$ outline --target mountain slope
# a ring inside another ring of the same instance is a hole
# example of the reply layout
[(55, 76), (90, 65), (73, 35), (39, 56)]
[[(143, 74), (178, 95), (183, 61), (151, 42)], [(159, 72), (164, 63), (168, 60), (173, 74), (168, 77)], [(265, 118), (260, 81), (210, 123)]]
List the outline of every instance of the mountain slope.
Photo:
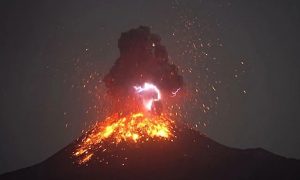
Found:
[(98, 152), (96, 157), (84, 165), (78, 165), (72, 155), (72, 153), (76, 147), (77, 141), (74, 142), (45, 161), (37, 165), (2, 175), (0, 179), (66, 179), (79, 180), (87, 179), (91, 180), (96, 179), (300, 179), (300, 161), (286, 158), (273, 154), (262, 149), (249, 149), (243, 150), (231, 148), (221, 145), (202, 135), (198, 132), (182, 126), (181, 128), (177, 128), (177, 137), (173, 142), (167, 141), (153, 141), (145, 143), (122, 143), (112, 147), (108, 150), (104, 152)]

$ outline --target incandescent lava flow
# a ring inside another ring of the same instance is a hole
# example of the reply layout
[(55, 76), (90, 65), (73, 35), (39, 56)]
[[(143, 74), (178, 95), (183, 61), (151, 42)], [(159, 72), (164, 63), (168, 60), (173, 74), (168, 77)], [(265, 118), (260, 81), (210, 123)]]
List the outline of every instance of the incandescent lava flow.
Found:
[(111, 102), (111, 106), (112, 112), (104, 121), (98, 122), (89, 130), (79, 142), (73, 154), (77, 159), (77, 163), (84, 164), (94, 158), (98, 159), (97, 152), (109, 151), (112, 145), (117, 146), (123, 142), (128, 144), (133, 143), (144, 143), (150, 141), (172, 141), (176, 138), (175, 131), (175, 121), (171, 119), (173, 114), (168, 107), (163, 109), (163, 106), (167, 106), (166, 102), (177, 97), (180, 93), (183, 86), (183, 78), (178, 73), (178, 68), (173, 64), (169, 64), (168, 54), (165, 47), (161, 44), (159, 36), (151, 33), (149, 27), (140, 27), (121, 34), (121, 37), (118, 42), (118, 46), (120, 50), (120, 56), (116, 61), (109, 73), (104, 77), (104, 81), (107, 88), (107, 93)]
[(93, 156), (95, 152), (100, 151), (105, 151), (109, 146), (105, 143), (110, 143), (116, 145), (123, 141), (126, 142), (138, 143), (142, 143), (146, 142), (150, 140), (168, 140), (173, 141), (174, 135), (173, 131), (174, 121), (163, 115), (154, 115), (156, 116), (148, 115), (141, 112), (137, 113), (134, 113), (123, 116), (116, 114), (109, 117), (102, 122), (96, 123), (96, 124), (84, 139), (83, 139), (78, 148), (74, 153), (74, 155), (80, 158), (78, 163), (81, 164), (88, 162)]

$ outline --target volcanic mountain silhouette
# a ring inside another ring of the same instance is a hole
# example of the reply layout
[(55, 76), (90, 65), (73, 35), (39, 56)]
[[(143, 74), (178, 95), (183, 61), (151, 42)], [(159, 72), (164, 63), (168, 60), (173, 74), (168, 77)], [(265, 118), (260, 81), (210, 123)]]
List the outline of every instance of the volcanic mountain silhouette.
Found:
[[(176, 134), (177, 138), (172, 142), (163, 140), (151, 141), (143, 143), (132, 143), (126, 142), (110, 147), (110, 152), (97, 152), (98, 159), (93, 159), (86, 164), (82, 165), (75, 164), (72, 154), (80, 141), (75, 141), (46, 160), (37, 165), (1, 175), (0, 180), (17, 179), (66, 179), (77, 180), (122, 179), (220, 179), (300, 179), (300, 161), (298, 160), (285, 158), (271, 153), (260, 148), (243, 150), (239, 149), (229, 148), (214, 141), (196, 131), (189, 128), (184, 125), (176, 126)], [(106, 160), (99, 164), (99, 157)], [(125, 159), (120, 157), (127, 157)]]

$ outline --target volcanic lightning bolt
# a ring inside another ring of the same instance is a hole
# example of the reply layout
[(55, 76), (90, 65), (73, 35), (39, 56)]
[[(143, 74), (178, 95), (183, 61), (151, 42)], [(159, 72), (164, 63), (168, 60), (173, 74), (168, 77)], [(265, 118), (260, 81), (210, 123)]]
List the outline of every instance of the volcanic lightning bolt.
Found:
[(143, 87), (141, 86), (134, 86), (134, 88), (138, 94), (142, 97), (143, 103), (145, 108), (149, 111), (152, 109), (153, 103), (155, 101), (159, 101), (161, 99), (161, 95), (160, 90), (153, 84), (145, 82)]

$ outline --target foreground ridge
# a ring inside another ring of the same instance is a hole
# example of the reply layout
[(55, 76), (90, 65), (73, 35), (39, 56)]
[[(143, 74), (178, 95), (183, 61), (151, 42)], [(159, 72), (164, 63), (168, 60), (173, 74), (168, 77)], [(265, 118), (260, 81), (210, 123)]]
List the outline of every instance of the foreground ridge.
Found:
[(172, 141), (149, 141), (142, 143), (131, 143), (123, 141), (117, 144), (109, 144), (110, 148), (105, 151), (99, 151), (95, 152), (95, 158), (82, 165), (78, 164), (71, 155), (78, 147), (79, 140), (74, 142), (45, 161), (37, 165), (2, 175), (0, 179), (70, 179), (75, 180), (92, 179), (299, 179), (300, 175), (299, 171), (300, 167), (300, 161), (286, 158), (273, 154), (262, 149), (249, 149), (243, 150), (226, 147), (191, 129), (183, 125), (177, 125), (174, 130), (177, 137)]

